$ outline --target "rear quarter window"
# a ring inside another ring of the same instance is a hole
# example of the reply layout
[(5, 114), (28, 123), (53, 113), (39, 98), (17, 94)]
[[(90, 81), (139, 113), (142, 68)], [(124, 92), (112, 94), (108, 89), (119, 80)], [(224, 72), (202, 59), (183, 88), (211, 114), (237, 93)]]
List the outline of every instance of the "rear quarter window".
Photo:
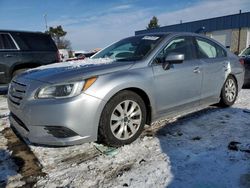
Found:
[(15, 38), (18, 44), (20, 44), (21, 49), (26, 50), (43, 51), (56, 51), (57, 49), (54, 42), (49, 35), (44, 34), (32, 33), (19, 33), (15, 35)]
[(199, 58), (219, 58), (226, 57), (227, 55), (225, 50), (217, 44), (211, 41), (204, 39), (200, 38), (196, 38), (197, 47), (198, 57)]

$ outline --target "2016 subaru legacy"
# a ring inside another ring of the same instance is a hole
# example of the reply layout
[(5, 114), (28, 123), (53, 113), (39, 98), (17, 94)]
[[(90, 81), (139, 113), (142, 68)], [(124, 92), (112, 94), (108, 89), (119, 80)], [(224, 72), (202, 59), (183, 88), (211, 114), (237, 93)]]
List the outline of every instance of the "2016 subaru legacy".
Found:
[(155, 34), (139, 35), (121, 40), (107, 47), (90, 58), (79, 63), (70, 62), (45, 66), (28, 71), (15, 77), (11, 82), (8, 95), (8, 104), (11, 112), (10, 121), (14, 130), (34, 143), (50, 145), (70, 145), (97, 140), (111, 146), (119, 146), (133, 142), (141, 133), (145, 124), (149, 124), (159, 119), (192, 112), (216, 103), (226, 106), (232, 106), (243, 84), (244, 76), (244, 68), (239, 61), (238, 57), (228, 51), (217, 42), (204, 36), (190, 33), (153, 33)]

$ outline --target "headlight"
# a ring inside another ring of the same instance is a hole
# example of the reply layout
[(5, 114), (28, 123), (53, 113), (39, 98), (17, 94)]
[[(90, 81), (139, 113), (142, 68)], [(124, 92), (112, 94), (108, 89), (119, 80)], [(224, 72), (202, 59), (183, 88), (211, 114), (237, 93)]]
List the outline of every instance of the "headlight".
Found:
[(81, 82), (80, 82), (67, 83), (57, 84), (45, 87), (40, 89), (37, 94), (36, 97), (40, 99), (49, 98), (67, 98), (76, 96), (80, 94), (87, 89), (94, 83), (97, 78), (95, 77), (94, 77)]

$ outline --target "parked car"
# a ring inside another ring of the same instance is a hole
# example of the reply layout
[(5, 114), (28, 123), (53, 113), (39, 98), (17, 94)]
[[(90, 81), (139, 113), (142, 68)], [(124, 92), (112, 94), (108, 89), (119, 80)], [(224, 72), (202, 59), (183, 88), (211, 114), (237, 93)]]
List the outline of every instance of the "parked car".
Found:
[(249, 86), (250, 84), (250, 45), (249, 47), (244, 49), (240, 54), (239, 56), (240, 56), (244, 64), (245, 68), (245, 75), (244, 84), (245, 86)]
[(58, 52), (59, 50), (60, 57), (60, 61), (64, 61), (63, 62), (68, 60), (69, 58), (69, 53), (67, 49), (59, 49)]
[(81, 50), (76, 50), (78, 51), (73, 51), (73, 56), (77, 58), (77, 57), (82, 55), (88, 52)]
[(75, 57), (69, 58), (65, 61), (73, 61), (82, 60), (86, 58), (89, 58), (98, 52), (96, 51), (89, 52), (81, 51), (75, 51), (74, 54)]
[(57, 62), (59, 61), (59, 56), (56, 45), (49, 35), (39, 32), (28, 32), (18, 31), (0, 30), (0, 84), (8, 84), (14, 76), (28, 69)]
[(163, 118), (189, 113), (217, 103), (223, 106), (229, 106), (233, 105), (243, 84), (244, 74), (244, 68), (239, 61), (239, 57), (226, 50), (221, 44), (205, 36), (191, 33), (155, 33), (130, 37), (119, 41), (102, 50), (81, 64), (75, 64), (71, 62), (47, 66), (28, 71), (14, 78), (10, 86), (8, 97), (11, 127), (33, 143), (52, 145), (72, 145), (96, 140), (110, 146), (121, 146), (133, 142), (142, 132), (144, 125)]

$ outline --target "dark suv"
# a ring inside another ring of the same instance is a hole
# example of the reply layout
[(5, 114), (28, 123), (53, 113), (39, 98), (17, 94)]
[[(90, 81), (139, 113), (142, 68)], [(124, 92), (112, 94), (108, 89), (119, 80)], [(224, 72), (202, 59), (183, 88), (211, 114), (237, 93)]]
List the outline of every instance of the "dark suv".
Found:
[(39, 32), (32, 32), (14, 31), (0, 30), (0, 84), (8, 84), (13, 77), (21, 72), (31, 68), (34, 68), (43, 65), (59, 62), (58, 50), (54, 42), (51, 38), (50, 35)]

